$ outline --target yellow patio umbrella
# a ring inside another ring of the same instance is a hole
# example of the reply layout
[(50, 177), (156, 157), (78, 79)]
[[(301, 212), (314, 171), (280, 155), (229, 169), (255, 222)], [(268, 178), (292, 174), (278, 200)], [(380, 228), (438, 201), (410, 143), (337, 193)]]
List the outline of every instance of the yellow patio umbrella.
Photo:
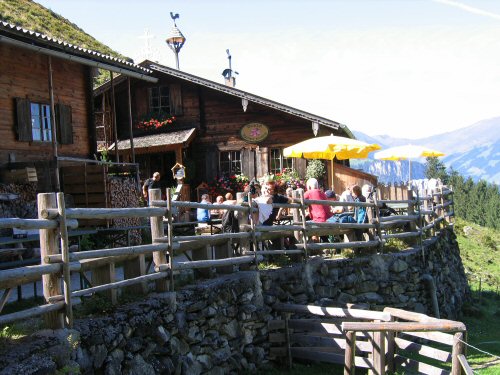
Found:
[(333, 159), (344, 160), (354, 158), (367, 158), (370, 152), (381, 149), (378, 144), (370, 144), (354, 139), (331, 135), (329, 136), (315, 137), (285, 148), (282, 154), (286, 157), (294, 157), (310, 159), (322, 159), (331, 160), (332, 187), (334, 182), (333, 165)]
[(403, 145), (405, 146), (400, 146), (389, 148), (374, 154), (374, 158), (380, 160), (409, 160), (409, 177), (408, 184), (411, 180), (411, 159), (414, 159), (422, 157), (438, 157), (446, 155), (442, 152), (430, 149), (422, 146), (412, 145)]

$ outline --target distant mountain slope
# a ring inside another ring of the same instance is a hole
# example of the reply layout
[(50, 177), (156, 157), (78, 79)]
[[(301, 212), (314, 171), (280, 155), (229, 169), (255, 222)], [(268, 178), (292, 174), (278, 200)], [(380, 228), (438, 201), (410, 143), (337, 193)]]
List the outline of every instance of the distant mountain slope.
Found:
[[(413, 144), (425, 146), (444, 152), (448, 155), (442, 159), (445, 164), (465, 176), (471, 177), (475, 180), (483, 179), (489, 182), (500, 184), (500, 116), (489, 119), (483, 120), (464, 128), (433, 136), (412, 140), (380, 135), (370, 136), (358, 131), (353, 132), (358, 139), (371, 143), (377, 143), (384, 148), (407, 144)], [(407, 175), (402, 170), (405, 164), (403, 162), (401, 168), (397, 167), (396, 163), (370, 160), (366, 161), (352, 161), (352, 165), (365, 171), (379, 176), (382, 182), (407, 180)], [(412, 177), (417, 178), (424, 178), (425, 168), (421, 164), (412, 162)]]
[(54, 38), (62, 40), (86, 48), (98, 51), (112, 56), (130, 60), (100, 42), (90, 35), (86, 33), (76, 25), (65, 18), (35, 2), (30, 0), (0, 0), (0, 19), (27, 29), (42, 33)]

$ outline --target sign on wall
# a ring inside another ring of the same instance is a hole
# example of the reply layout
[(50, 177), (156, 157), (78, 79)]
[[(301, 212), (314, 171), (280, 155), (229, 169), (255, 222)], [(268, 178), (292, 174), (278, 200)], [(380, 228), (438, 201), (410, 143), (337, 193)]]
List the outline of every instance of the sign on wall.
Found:
[(250, 123), (243, 126), (240, 130), (240, 135), (242, 139), (248, 142), (258, 143), (264, 140), (268, 137), (269, 133), (269, 129), (266, 125), (259, 123), (253, 122), (255, 123)]

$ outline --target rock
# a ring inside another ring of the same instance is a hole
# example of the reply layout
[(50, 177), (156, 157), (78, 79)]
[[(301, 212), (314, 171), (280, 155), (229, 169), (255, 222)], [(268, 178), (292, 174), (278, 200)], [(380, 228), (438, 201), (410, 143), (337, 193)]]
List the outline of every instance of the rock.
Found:
[(225, 334), (230, 338), (235, 338), (239, 336), (240, 328), (237, 320), (233, 320), (229, 322), (229, 323), (222, 326), (222, 332)]
[(104, 370), (105, 375), (118, 375), (122, 374), (122, 362), (124, 359), (124, 355), (123, 351), (119, 349), (116, 349), (111, 352), (106, 360), (105, 371)]
[(103, 345), (98, 345), (90, 348), (90, 353), (93, 359), (92, 361), (93, 363), (93, 367), (96, 369), (100, 369), (103, 364), (108, 354), (106, 347)]
[(200, 362), (206, 371), (212, 367), (212, 362), (210, 356), (204, 354), (203, 355), (199, 355), (196, 357), (196, 361)]
[(345, 293), (343, 293), (341, 292), (338, 297), (337, 300), (340, 304), (344, 304), (351, 303), (356, 301), (356, 297), (352, 295)]
[(155, 375), (154, 369), (151, 365), (144, 361), (141, 355), (137, 354), (133, 358), (132, 360), (128, 361), (124, 370), (123, 375)]
[(360, 301), (365, 301), (369, 303), (383, 303), (384, 301), (383, 297), (378, 294), (374, 292), (366, 292), (368, 293), (364, 293), (360, 294), (357, 296)]
[(397, 283), (395, 284), (394, 284), (392, 288), (392, 292), (393, 292), (395, 296), (398, 296), (404, 293), (405, 291), (405, 289), (401, 284)]
[(323, 263), (320, 268), (320, 272), (322, 276), (328, 276), (329, 272), (328, 267), (326, 264), (327, 263)]
[(415, 303), (414, 307), (414, 311), (419, 313), (423, 313), (423, 314), (427, 313), (427, 309), (426, 308), (423, 304), (419, 303)]
[(379, 283), (375, 281), (365, 281), (361, 283), (357, 286), (358, 293), (372, 292), (375, 292), (379, 290)]
[(390, 268), (392, 272), (400, 273), (408, 269), (408, 264), (404, 261), (400, 259), (396, 259), (392, 264)]
[(127, 341), (126, 348), (129, 351), (133, 353), (135, 353), (139, 351), (143, 348), (144, 342), (145, 341), (141, 338), (137, 337), (132, 337)]
[(167, 332), (163, 326), (159, 326), (157, 329), (157, 337), (161, 342), (166, 343), (170, 340), (171, 336), (171, 335), (168, 331)]

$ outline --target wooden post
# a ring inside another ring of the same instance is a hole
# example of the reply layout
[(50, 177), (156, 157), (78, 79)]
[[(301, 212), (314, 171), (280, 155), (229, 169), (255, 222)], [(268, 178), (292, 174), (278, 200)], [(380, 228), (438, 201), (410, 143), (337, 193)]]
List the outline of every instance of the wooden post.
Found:
[(385, 375), (385, 352), (386, 354), (385, 346), (385, 342), (386, 332), (382, 331), (383, 332), (373, 332), (372, 341), (373, 339), (373, 369), (372, 373), (376, 375)]
[(174, 280), (173, 273), (174, 275), (173, 268), (174, 263), (173, 260), (174, 256), (173, 243), (173, 235), (174, 237), (173, 228), (172, 203), (172, 197), (171, 190), (169, 187), (166, 191), (167, 207), (167, 229), (168, 241), (167, 245), (168, 245), (167, 249), (169, 256), (169, 264), (171, 272), (170, 273), (170, 290), (174, 292)]
[[(298, 223), (300, 220), (300, 208), (292, 209), (293, 223)], [(305, 234), (300, 231), (294, 231), (294, 236), (297, 242), (297, 243), (302, 242), (303, 238)], [(294, 198), (300, 198), (299, 190), (295, 190), (294, 193)]]
[[(394, 368), (395, 346), (395, 333), (393, 332), (386, 332), (385, 338), (386, 342), (385, 347), (385, 360), (387, 373), (392, 374), (394, 373)], [(390, 321), (394, 321), (394, 319), (391, 315)]]
[(255, 228), (255, 224), (253, 210), (253, 202), (250, 192), (248, 195), (248, 201), (250, 209), (250, 215), (249, 213), (251, 231), (252, 233), (253, 248), (255, 257), (255, 264), (257, 270), (258, 268), (258, 260), (257, 253), (258, 247)]
[(372, 195), (373, 199), (373, 202), (375, 206), (375, 212), (376, 216), (374, 219), (375, 228), (375, 232), (378, 237), (379, 241), (379, 251), (382, 255), (383, 253), (383, 244), (381, 228), (380, 223), (380, 210), (378, 204), (377, 192), (376, 192)]
[[(164, 237), (164, 232), (163, 217), (158, 217), (154, 216), (150, 218), (152, 242), (154, 243), (156, 239)], [(155, 266), (159, 266), (161, 264), (166, 264), (167, 262), (166, 256), (164, 252), (160, 251), (153, 252), (153, 259)], [(149, 205), (152, 206), (152, 202), (156, 200), (161, 200), (161, 189), (150, 189), (148, 194), (149, 198)], [(164, 292), (168, 290), (168, 281), (165, 279), (156, 280), (156, 292)]]
[[(146, 273), (146, 269), (145, 254), (139, 254), (136, 259), (127, 260), (123, 262), (124, 279), (129, 279), (145, 275)], [(132, 285), (126, 288), (128, 292), (136, 294), (143, 294), (147, 293), (147, 282), (143, 282), (143, 283)]]
[[(408, 203), (408, 215), (414, 215), (414, 203)], [(414, 197), (413, 196), (413, 192), (410, 188), (407, 192), (407, 197), (408, 201), (413, 201)], [(413, 220), (409, 222), (409, 224), (411, 232), (415, 232), (416, 230), (416, 224)]]
[[(57, 230), (53, 229), (40, 229), (40, 242), (41, 264), (46, 264), (44, 260), (47, 255), (58, 254), (57, 235)], [(43, 292), (45, 300), (48, 303), (49, 298), (54, 296), (61, 295), (61, 289), (59, 277), (57, 274), (47, 274), (42, 276)], [(42, 212), (46, 209), (56, 209), (56, 195), (53, 193), (42, 193), (38, 195), (38, 217), (42, 219)], [(64, 328), (64, 316), (61, 311), (57, 311), (46, 314), (45, 321), (48, 327), (52, 329)]]
[[(116, 263), (112, 262), (99, 267), (92, 268), (91, 281), (93, 287), (100, 285), (108, 284), (116, 282), (115, 264)], [(117, 289), (113, 289), (109, 290), (100, 292), (108, 298), (109, 298), (112, 304), (117, 304)]]
[(71, 277), (69, 263), (69, 248), (66, 220), (64, 193), (60, 192), (57, 195), (57, 203), (59, 215), (61, 249), (63, 273), (63, 283), (66, 318), (66, 323), (69, 328), (73, 328), (73, 315), (71, 297)]
[(462, 341), (463, 341), (464, 336), (463, 332), (458, 332), (454, 334), (453, 342), (452, 355), (452, 364), (451, 375), (461, 375), (461, 365), (458, 357), (459, 355), (464, 354), (464, 345)]
[(344, 375), (355, 375), (355, 362), (354, 364), (355, 356), (355, 331), (346, 331), (346, 341), (345, 358), (344, 371)]
[(132, 111), (131, 88), (130, 82), (132, 77), (128, 77), (127, 80), (127, 89), (128, 105), (128, 109), (129, 131), (129, 135), (131, 154), (132, 163), (136, 163), (135, 156), (134, 142), (133, 135)]
[(302, 226), (303, 230), (302, 237), (303, 246), (304, 254), (304, 258), (307, 262), (308, 256), (308, 237), (306, 227), (306, 219), (305, 208), (304, 197), (304, 193), (303, 189), (299, 189), (298, 191), (300, 199), (300, 210), (302, 218)]

